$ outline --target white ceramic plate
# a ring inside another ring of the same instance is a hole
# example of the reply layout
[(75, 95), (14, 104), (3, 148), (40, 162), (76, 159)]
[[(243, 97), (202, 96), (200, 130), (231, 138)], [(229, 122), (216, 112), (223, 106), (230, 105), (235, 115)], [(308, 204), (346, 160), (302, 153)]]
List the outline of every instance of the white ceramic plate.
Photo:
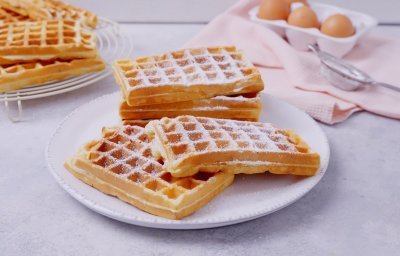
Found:
[(268, 174), (246, 175), (237, 175), (233, 184), (224, 191), (207, 205), (192, 215), (180, 220), (170, 220), (148, 214), (139, 210), (134, 207), (115, 198), (104, 194), (73, 177), (63, 166), (64, 160), (74, 154), (77, 149), (89, 140), (99, 138), (102, 127), (115, 125), (119, 123), (118, 106), (120, 99), (119, 93), (113, 93), (94, 100), (78, 108), (65, 118), (56, 130), (51, 138), (46, 151), (46, 156), (50, 170), (57, 181), (70, 195), (89, 208), (101, 214), (120, 221), (141, 226), (170, 229), (197, 229), (224, 226), (251, 220), (268, 214), (278, 210), (294, 202), (303, 196), (319, 182), (327, 168), (329, 157), (329, 147), (327, 139), (323, 132), (316, 122), (302, 111), (290, 105), (267, 94), (263, 94), (262, 98), (264, 106), (261, 120), (271, 122), (282, 128), (291, 128), (306, 140), (310, 146), (321, 155), (321, 167), (317, 175), (313, 177), (304, 178), (292, 176), (283, 176)]

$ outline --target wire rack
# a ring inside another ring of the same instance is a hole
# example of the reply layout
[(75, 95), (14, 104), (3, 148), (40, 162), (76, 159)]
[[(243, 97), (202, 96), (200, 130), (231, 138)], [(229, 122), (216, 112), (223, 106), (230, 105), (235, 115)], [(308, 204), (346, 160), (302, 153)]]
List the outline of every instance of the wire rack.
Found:
[[(130, 56), (132, 52), (132, 41), (127, 37), (121, 34), (118, 23), (105, 18), (99, 18), (98, 26), (95, 31), (97, 39), (98, 48), (101, 55), (106, 63), (107, 67), (104, 71), (86, 74), (73, 77), (60, 81), (49, 82), (41, 85), (8, 92), (4, 93), (0, 93), (0, 102), (4, 102), (5, 109), (8, 117), (12, 122), (21, 121), (23, 112), (22, 101), (46, 97), (63, 93), (78, 89), (89, 85), (111, 74), (111, 62), (116, 59)], [(11, 113), (11, 104), (15, 104), (18, 110), (17, 114), (13, 116)]]

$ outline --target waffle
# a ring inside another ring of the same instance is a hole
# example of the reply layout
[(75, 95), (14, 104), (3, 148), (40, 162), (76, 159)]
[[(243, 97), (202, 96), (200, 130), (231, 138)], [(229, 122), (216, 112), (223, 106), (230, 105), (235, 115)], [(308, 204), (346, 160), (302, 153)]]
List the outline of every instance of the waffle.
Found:
[(179, 219), (191, 214), (204, 205), (232, 183), (234, 175), (220, 172), (216, 173), (199, 173), (193, 176), (185, 178), (174, 178), (166, 171), (161, 163), (152, 157), (149, 138), (143, 132), (143, 128), (131, 126), (123, 126), (109, 129), (103, 129), (102, 139), (88, 143), (80, 152), (66, 162), (65, 166), (74, 176), (104, 193), (115, 196), (122, 200), (131, 204), (142, 210), (161, 217), (172, 219)]
[(305, 142), (298, 136), (290, 130), (282, 130), (275, 128), (272, 124), (208, 118), (204, 117), (182, 116), (173, 119), (169, 118), (164, 118), (159, 121), (153, 121), (146, 126), (148, 133), (155, 138), (153, 150), (153, 154), (163, 158), (168, 169), (174, 177), (183, 177), (192, 175), (201, 170), (210, 172), (223, 171), (235, 174), (242, 173), (248, 174), (259, 173), (268, 171), (277, 174), (315, 175), (320, 165), (319, 155), (311, 150)]
[(17, 14), (18, 15), (28, 17), (28, 11), (26, 7), (23, 5), (27, 5), (29, 3), (28, 1), (20, 0), (0, 0), (0, 6), (4, 9), (8, 11), (10, 11)]
[(105, 64), (101, 58), (95, 58), (93, 59), (78, 59), (69, 61), (61, 60), (57, 60), (34, 62), (32, 63), (18, 64), (5, 67), (0, 66), (0, 93), (19, 89), (30, 86), (38, 85), (53, 80), (61, 80), (73, 76), (101, 70), (105, 69)]
[(176, 117), (182, 115), (186, 115), (201, 116), (219, 118), (236, 119), (252, 121), (257, 121), (261, 111), (261, 99), (259, 95), (255, 94), (248, 94), (250, 95), (230, 96), (217, 96), (210, 99), (204, 99), (189, 101), (173, 103), (139, 106), (130, 106), (124, 101), (120, 104), (119, 113), (122, 120), (138, 120), (159, 119), (163, 117)]
[(0, 0), (0, 5), (23, 16), (29, 16), (33, 20), (59, 20), (57, 19), (72, 20), (79, 21), (88, 26), (95, 28), (97, 24), (97, 17), (94, 13), (61, 1), (59, 0)]
[(216, 47), (185, 49), (156, 56), (150, 56), (134, 59), (136, 60), (118, 60), (114, 62), (113, 67), (114, 76), (117, 82), (121, 87), (124, 98), (129, 105), (135, 106), (161, 104), (210, 98), (215, 96), (224, 95), (236, 95), (246, 93), (254, 93), (263, 90), (263, 83), (259, 71), (245, 58), (244, 54), (233, 47)]
[(6, 23), (22, 21), (28, 21), (30, 17), (22, 15), (13, 11), (6, 9), (0, 6), (0, 25), (2, 25)]
[(79, 22), (63, 20), (52, 20), (50, 21), (22, 22), (9, 23), (0, 26), (0, 65), (6, 65), (24, 62), (30, 62), (38, 60), (61, 59), (92, 58), (97, 55), (95, 36), (92, 32), (84, 28)]
[(135, 126), (144, 127), (150, 122), (155, 120), (157, 119), (128, 119), (126, 120), (122, 120), (122, 125), (129, 126)]
[[(120, 123), (123, 125), (135, 126), (146, 127), (146, 125), (153, 121), (156, 121), (160, 119), (125, 119)], [(247, 118), (242, 118), (244, 119), (239, 118), (235, 118), (234, 120), (243, 121), (249, 121), (254, 122), (254, 120), (250, 120)]]

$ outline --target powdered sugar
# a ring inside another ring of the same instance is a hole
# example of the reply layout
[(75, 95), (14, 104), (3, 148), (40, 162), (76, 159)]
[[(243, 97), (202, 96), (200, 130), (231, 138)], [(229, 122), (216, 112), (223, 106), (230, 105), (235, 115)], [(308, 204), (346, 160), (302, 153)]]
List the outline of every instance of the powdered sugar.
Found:
[(123, 126), (110, 129), (103, 129), (103, 137), (94, 145), (89, 147), (88, 159), (93, 163), (111, 172), (120, 179), (132, 182), (143, 187), (159, 194), (168, 199), (174, 200), (185, 194), (187, 190), (193, 190), (200, 189), (204, 183), (212, 183), (216, 181), (212, 178), (217, 174), (212, 174), (205, 180), (200, 177), (195, 176), (183, 179), (174, 178), (166, 171), (163, 163), (158, 161), (151, 148), (156, 146), (152, 139), (146, 133), (145, 128), (134, 126)]
[(267, 123), (259, 123), (221, 119), (217, 119), (201, 117), (182, 116), (174, 119), (165, 118), (161, 119), (160, 123), (164, 140), (169, 142), (165, 146), (170, 147), (178, 159), (193, 153), (212, 152), (235, 151), (270, 152), (287, 152), (285, 153), (297, 152), (296, 146), (289, 142), (284, 132)]
[(98, 155), (97, 159), (91, 159), (97, 164), (113, 172), (119, 176), (128, 178), (135, 175), (135, 182), (142, 182), (153, 176), (154, 177), (163, 171), (162, 165), (152, 158), (149, 144), (147, 142), (147, 138), (143, 131), (143, 128), (125, 126), (127, 127), (119, 128), (109, 131), (105, 130), (105, 134), (96, 148), (92, 149), (92, 154)]
[[(176, 85), (176, 84), (188, 86), (199, 84), (210, 85), (235, 82), (240, 80), (251, 74), (252, 64), (243, 57), (242, 53), (238, 52), (234, 47), (210, 47), (206, 48), (186, 49), (157, 56), (153, 56), (137, 59), (125, 67), (120, 67), (127, 90), (131, 90), (135, 87), (139, 87), (171, 85)], [(121, 66), (127, 63), (120, 63)]]
[(192, 110), (199, 111), (207, 111), (222, 110), (227, 110), (231, 109), (229, 107), (221, 106), (210, 106), (208, 107), (196, 107), (192, 108)]

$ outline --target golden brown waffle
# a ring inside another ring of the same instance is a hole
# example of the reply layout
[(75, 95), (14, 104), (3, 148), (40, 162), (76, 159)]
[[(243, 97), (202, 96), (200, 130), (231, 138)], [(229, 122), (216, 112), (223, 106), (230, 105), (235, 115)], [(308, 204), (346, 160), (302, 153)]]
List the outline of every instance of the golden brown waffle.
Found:
[[(123, 125), (135, 126), (146, 127), (146, 125), (152, 121), (156, 121), (160, 119), (125, 119), (127, 120), (122, 120), (121, 123)], [(247, 118), (239, 119), (241, 118), (237, 118), (233, 120), (244, 121), (249, 121), (253, 122), (256, 120), (250, 120)]]
[[(19, 15), (29, 17), (28, 14), (27, 8), (24, 6), (24, 2), (26, 1), (20, 0), (0, 0), (0, 6), (4, 9), (8, 11), (13, 11), (11, 12), (16, 13)], [(29, 3), (27, 0), (25, 5)]]
[(57, 19), (72, 20), (79, 21), (88, 26), (95, 28), (97, 24), (97, 17), (94, 13), (72, 5), (59, 0), (0, 0), (0, 5), (19, 14), (25, 16), (29, 16), (33, 20), (59, 20)]
[(91, 58), (96, 57), (97, 53), (95, 35), (90, 31), (84, 28), (79, 22), (63, 20), (52, 20), (48, 21), (22, 22), (8, 23), (0, 26), (0, 65), (6, 65), (25, 62), (30, 62), (39, 60), (62, 59)]
[(129, 120), (122, 120), (122, 125), (133, 126), (145, 127), (149, 122), (154, 121), (153, 119), (144, 119), (146, 120), (138, 119), (131, 119)]
[(124, 101), (120, 104), (119, 113), (122, 120), (138, 120), (159, 119), (163, 117), (175, 117), (183, 115), (203, 116), (208, 117), (231, 119), (239, 120), (258, 121), (261, 110), (261, 97), (257, 94), (247, 94), (249, 95), (229, 96), (218, 96), (208, 99), (202, 99), (190, 101), (173, 103), (139, 106), (130, 106)]
[(6, 23), (13, 22), (24, 21), (28, 21), (29, 19), (29, 17), (20, 14), (4, 8), (2, 7), (0, 7), (0, 25), (2, 25)]
[(141, 209), (152, 214), (171, 219), (179, 219), (191, 214), (207, 203), (233, 182), (234, 175), (225, 173), (207, 173), (201, 172), (193, 176), (185, 178), (174, 178), (166, 171), (161, 163), (152, 157), (149, 138), (143, 132), (144, 128), (132, 126), (126, 126), (109, 129), (103, 129), (102, 139), (88, 143), (82, 150), (65, 164), (66, 168), (76, 177), (86, 183), (107, 194), (112, 195)]
[(132, 106), (151, 105), (210, 98), (219, 95), (236, 95), (246, 93), (253, 93), (261, 91), (264, 85), (259, 72), (245, 57), (243, 53), (239, 51), (233, 46), (227, 46), (223, 47), (212, 47), (187, 49), (171, 52), (156, 56), (150, 56), (134, 59), (136, 60), (118, 60), (114, 62), (113, 67), (114, 76), (117, 82), (121, 87), (123, 95), (127, 103)]
[(299, 136), (288, 130), (277, 129), (271, 124), (199, 117), (187, 116), (182, 116), (173, 119), (169, 118), (164, 118), (159, 121), (153, 121), (146, 126), (148, 133), (155, 137), (153, 154), (162, 156), (168, 169), (174, 177), (190, 176), (201, 170), (210, 172), (223, 171), (235, 174), (242, 173), (248, 174), (266, 172), (278, 174), (314, 175), (320, 167), (320, 156), (314, 152), (303, 142)]
[(105, 69), (105, 64), (101, 58), (94, 58), (92, 59), (79, 59), (67, 61), (65, 60), (57, 60), (34, 62), (33, 63), (17, 64), (5, 67), (0, 66), (0, 93), (19, 89), (30, 86), (42, 84), (49, 81), (60, 80), (73, 76), (101, 70)]

